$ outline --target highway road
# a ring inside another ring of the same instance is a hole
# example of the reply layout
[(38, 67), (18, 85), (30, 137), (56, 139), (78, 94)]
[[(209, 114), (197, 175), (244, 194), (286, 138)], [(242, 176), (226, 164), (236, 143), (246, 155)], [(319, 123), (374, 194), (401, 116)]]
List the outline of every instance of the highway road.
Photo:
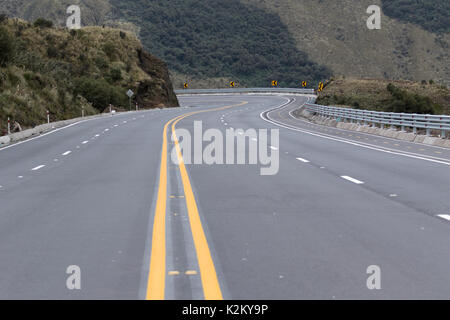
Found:
[[(154, 110), (123, 114), (82, 122), (0, 150), (0, 299), (359, 299), (449, 299), (450, 293), (450, 150), (316, 125), (294, 117), (292, 112), (311, 98), (304, 96), (206, 95), (202, 96), (180, 96), (181, 108)], [(268, 149), (279, 158), (279, 170), (273, 175), (261, 175), (262, 164), (186, 164), (173, 162), (184, 140), (171, 134), (176, 127), (194, 133), (194, 121), (202, 121), (203, 130), (217, 129), (224, 134), (227, 129), (279, 129), (279, 141), (269, 141)], [(67, 266), (79, 266), (81, 289), (68, 290)], [(381, 288), (370, 290), (367, 285), (369, 265), (379, 267)]]

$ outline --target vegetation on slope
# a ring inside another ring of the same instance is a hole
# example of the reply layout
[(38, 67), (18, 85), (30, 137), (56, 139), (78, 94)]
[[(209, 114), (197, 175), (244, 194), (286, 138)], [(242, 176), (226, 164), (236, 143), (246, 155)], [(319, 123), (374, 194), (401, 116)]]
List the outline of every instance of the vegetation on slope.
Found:
[(437, 33), (442, 32), (450, 32), (450, 1), (422, 0), (382, 0), (382, 7), (384, 14), (396, 19), (407, 22), (419, 25), (429, 31)]
[(81, 116), (81, 111), (83, 107), (87, 115), (102, 112), (110, 103), (120, 109), (128, 109), (129, 103), (125, 92), (130, 89), (137, 93), (136, 99), (142, 107), (169, 106), (178, 106), (165, 64), (143, 51), (142, 46), (138, 39), (128, 33), (110, 28), (88, 27), (81, 30), (73, 30), (50, 28), (50, 24), (41, 19), (33, 24), (16, 19), (0, 19), (0, 112), (1, 134), (6, 130), (6, 118), (11, 117), (12, 121), (17, 121), (24, 127), (30, 127), (43, 123), (46, 118), (46, 110), (50, 110), (50, 116), (53, 121)]
[(280, 85), (298, 87), (303, 79), (315, 83), (329, 76), (331, 72), (311, 61), (305, 53), (298, 50), (288, 31), (278, 16), (253, 6), (247, 6), (236, 0), (219, 0), (199, 1), (189, 0), (157, 1), (139, 0), (128, 1), (118, 0), (110, 0), (121, 16), (142, 27), (140, 35), (147, 48), (167, 62), (172, 71), (197, 78), (207, 78), (224, 77), (232, 79), (244, 86), (269, 86), (272, 80), (278, 80)]
[[(375, 0), (371, 2), (348, 0), (221, 0), (187, 1), (135, 0), (0, 0), (0, 11), (32, 21), (42, 16), (53, 21), (55, 25), (62, 26), (66, 18), (65, 10), (69, 4), (80, 4), (83, 25), (110, 25), (133, 31), (142, 39), (144, 47), (168, 62), (177, 87), (181, 87), (184, 80), (189, 80), (191, 86), (224, 86), (232, 79), (240, 85), (266, 85), (271, 79), (277, 79), (282, 86), (298, 86), (300, 80), (308, 80), (311, 85), (316, 81), (327, 77), (331, 73), (321, 66), (325, 66), (336, 75), (393, 79), (434, 79), (440, 83), (450, 84), (449, 47), (450, 43), (449, 24), (449, 2), (430, 0)], [(382, 30), (368, 30), (366, 26), (366, 9), (370, 3), (383, 6)]]
[(330, 81), (325, 87), (324, 90), (317, 99), (317, 104), (330, 105), (348, 106), (353, 108), (389, 112), (398, 112), (428, 114), (450, 114), (450, 91), (447, 87), (434, 84), (432, 81), (413, 82), (409, 81), (393, 81), (377, 79), (338, 79)]

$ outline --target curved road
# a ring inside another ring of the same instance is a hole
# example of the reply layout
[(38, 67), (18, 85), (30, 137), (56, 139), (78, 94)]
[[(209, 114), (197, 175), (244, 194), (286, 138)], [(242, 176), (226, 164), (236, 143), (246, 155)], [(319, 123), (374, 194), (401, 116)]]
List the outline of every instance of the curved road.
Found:
[[(209, 96), (180, 96), (182, 108), (129, 113), (83, 122), (23, 143), (0, 149), (0, 298), (77, 299), (218, 299), (448, 299), (450, 295), (450, 216), (450, 154), (448, 150), (315, 125), (293, 117), (292, 112), (310, 98), (300, 96), (213, 95)], [(216, 129), (225, 135), (226, 129), (279, 129), (279, 141), (273, 140), (267, 146), (273, 156), (279, 155), (279, 167), (276, 175), (261, 175), (262, 164), (219, 165), (176, 163), (177, 149), (183, 144), (182, 131), (177, 131), (177, 139), (171, 139), (173, 128), (189, 130), (194, 141), (194, 121), (202, 121), (203, 130)], [(81, 290), (69, 290), (66, 285), (67, 266), (78, 265), (81, 271)], [(367, 267), (376, 265), (381, 273), (381, 289), (369, 290)]]

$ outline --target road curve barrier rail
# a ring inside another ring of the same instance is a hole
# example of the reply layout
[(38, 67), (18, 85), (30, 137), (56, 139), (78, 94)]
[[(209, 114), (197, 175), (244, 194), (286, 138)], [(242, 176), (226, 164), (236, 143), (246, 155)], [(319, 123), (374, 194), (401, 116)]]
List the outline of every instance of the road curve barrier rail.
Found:
[(441, 138), (445, 138), (448, 131), (450, 131), (450, 116), (442, 115), (415, 114), (407, 113), (380, 112), (376, 111), (361, 110), (312, 104), (307, 103), (304, 107), (308, 112), (325, 117), (334, 119), (339, 122), (348, 122), (366, 125), (371, 125), (375, 127), (378, 123), (383, 129), (386, 124), (392, 129), (400, 128), (401, 131), (405, 131), (406, 128), (412, 128), (413, 133), (416, 134), (418, 129), (426, 130), (426, 136), (430, 136), (432, 130), (441, 130)]
[(184, 95), (207, 94), (256, 94), (260, 93), (283, 94), (315, 94), (315, 89), (286, 88), (229, 88), (227, 89), (189, 89), (175, 90), (175, 95)]

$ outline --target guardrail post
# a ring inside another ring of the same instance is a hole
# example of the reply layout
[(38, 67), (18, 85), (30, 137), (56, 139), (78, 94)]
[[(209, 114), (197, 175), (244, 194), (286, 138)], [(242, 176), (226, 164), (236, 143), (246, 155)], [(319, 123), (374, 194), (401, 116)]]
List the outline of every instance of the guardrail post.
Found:
[(405, 132), (405, 127), (403, 124), (401, 127), (401, 132)]
[(426, 135), (429, 136), (431, 135), (431, 130), (432, 129), (428, 128), (426, 130)]
[(417, 127), (413, 127), (413, 134), (417, 134)]
[(446, 137), (446, 130), (443, 129), (441, 132), (441, 138), (445, 139)]

